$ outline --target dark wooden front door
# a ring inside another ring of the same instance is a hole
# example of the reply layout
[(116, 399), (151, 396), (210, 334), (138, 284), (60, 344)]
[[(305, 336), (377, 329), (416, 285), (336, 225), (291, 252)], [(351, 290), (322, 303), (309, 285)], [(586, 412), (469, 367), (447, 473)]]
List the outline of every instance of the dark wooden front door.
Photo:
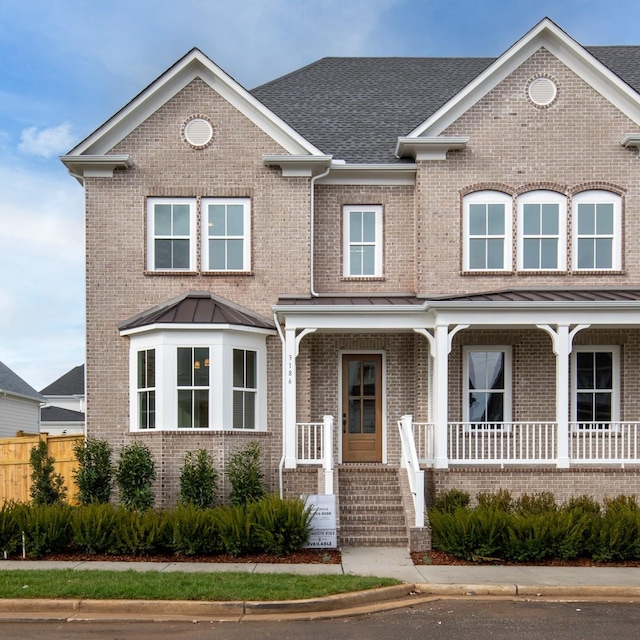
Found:
[(342, 362), (342, 438), (342, 462), (382, 462), (382, 356), (378, 354), (344, 354)]

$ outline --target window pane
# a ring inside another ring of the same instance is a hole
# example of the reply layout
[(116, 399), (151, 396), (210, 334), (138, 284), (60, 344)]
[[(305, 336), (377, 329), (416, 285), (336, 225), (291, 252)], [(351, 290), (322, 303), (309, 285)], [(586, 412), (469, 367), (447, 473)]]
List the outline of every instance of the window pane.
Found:
[(226, 260), (226, 240), (209, 240), (209, 269), (214, 270), (225, 270)]
[(160, 240), (156, 239), (154, 242), (155, 266), (156, 269), (167, 269), (172, 267), (172, 240)]
[(503, 352), (488, 352), (486, 355), (486, 384), (485, 389), (504, 389), (504, 367)]
[(240, 429), (244, 428), (244, 391), (234, 390), (233, 393), (232, 422), (232, 427), (235, 429)]
[(370, 245), (362, 247), (362, 275), (367, 275), (371, 276), (375, 275), (375, 247)]
[(209, 237), (220, 236), (226, 236), (225, 206), (218, 204), (210, 204), (208, 208), (209, 212), (208, 231)]
[(504, 258), (503, 251), (504, 241), (501, 239), (489, 239), (487, 242), (487, 269), (502, 269), (504, 266)]
[(542, 205), (541, 222), (541, 232), (545, 235), (558, 235), (559, 231), (559, 205), (548, 203)]
[(209, 386), (209, 348), (194, 348), (194, 386)]
[(487, 420), (490, 422), (504, 422), (504, 409), (503, 405), (504, 401), (504, 393), (492, 393), (487, 395)]
[(594, 419), (597, 421), (611, 422), (612, 418), (612, 393), (594, 393)]
[(349, 240), (351, 242), (362, 242), (362, 212), (352, 211), (349, 215), (350, 219)]
[(362, 392), (363, 396), (374, 396), (376, 393), (376, 369), (375, 362), (369, 361), (364, 361), (362, 364), (362, 371), (363, 379)]
[(246, 359), (246, 376), (245, 387), (251, 389), (257, 389), (257, 353), (254, 351), (245, 351)]
[(151, 349), (146, 351), (146, 363), (147, 367), (146, 372), (146, 383), (147, 387), (155, 387), (155, 349)]
[(552, 239), (542, 239), (541, 244), (540, 267), (543, 269), (556, 269), (558, 266), (557, 260), (558, 252), (558, 240), (554, 238)]
[(594, 354), (591, 352), (576, 352), (576, 371), (577, 389), (594, 389)]
[(367, 211), (362, 213), (363, 219), (363, 229), (362, 236), (364, 242), (375, 242), (375, 213), (371, 211)]
[(243, 350), (235, 349), (233, 351), (233, 387), (245, 387), (245, 353)]
[(587, 269), (594, 268), (594, 240), (590, 238), (588, 239), (578, 239), (578, 269)]
[(612, 268), (612, 240), (609, 238), (599, 238), (595, 240), (595, 267), (601, 269), (608, 269)]
[(244, 207), (241, 205), (234, 204), (236, 205), (227, 205), (227, 235), (232, 236), (242, 236), (244, 232), (243, 230), (244, 226)]
[(363, 254), (361, 246), (351, 246), (350, 251), (350, 275), (363, 275)]
[(173, 254), (172, 267), (178, 269), (182, 268), (187, 270), (189, 267), (189, 240), (172, 240)]
[(348, 409), (349, 417), (348, 421), (349, 427), (349, 433), (361, 433), (361, 399), (350, 399), (348, 403)]
[(578, 235), (593, 235), (595, 232), (595, 205), (591, 204), (579, 204), (578, 209)]
[(171, 205), (165, 204), (156, 204), (154, 207), (154, 234), (157, 236), (168, 236), (172, 234)]
[(194, 398), (194, 428), (208, 428), (209, 424), (208, 413), (209, 402), (208, 400), (209, 394), (208, 390), (193, 390)]
[(350, 361), (348, 364), (348, 395), (353, 396), (360, 396), (361, 392), (360, 361)]
[(469, 232), (471, 236), (481, 236), (486, 235), (486, 205), (471, 204), (469, 208)]
[(604, 204), (598, 204), (596, 208), (596, 233), (600, 235), (612, 235), (614, 231), (613, 214), (613, 204), (609, 203)]
[(192, 357), (192, 348), (178, 348), (177, 353), (177, 382), (178, 386), (190, 386), (192, 383), (192, 368), (193, 364)]
[(146, 351), (138, 351), (137, 356), (137, 388), (143, 388), (147, 386), (146, 381)]
[(505, 227), (504, 204), (490, 204), (488, 207), (488, 235), (504, 235)]
[(362, 433), (369, 434), (374, 434), (376, 430), (375, 427), (375, 399), (363, 399), (362, 404), (363, 416), (362, 425)]
[(541, 230), (540, 211), (540, 205), (534, 204), (524, 204), (523, 209), (523, 230), (525, 235), (539, 235)]
[(576, 416), (579, 421), (583, 421), (590, 422), (594, 420), (593, 394), (581, 392), (576, 394)]
[(540, 240), (536, 239), (524, 239), (523, 244), (523, 267), (526, 269), (537, 269), (540, 265), (539, 250), (540, 252)]
[(613, 386), (612, 371), (613, 365), (611, 352), (595, 352), (595, 388), (612, 390)]
[(181, 204), (183, 205), (178, 204), (173, 206), (173, 235), (180, 235), (185, 236), (190, 234), (190, 224), (189, 205)]
[(252, 392), (245, 392), (244, 405), (245, 412), (244, 423), (244, 428), (249, 429), (255, 429), (256, 425), (256, 413), (255, 408), (256, 394)]
[(243, 240), (239, 239), (237, 240), (227, 240), (227, 263), (226, 268), (229, 270), (243, 270)]
[(469, 243), (469, 269), (486, 269), (486, 242), (484, 239), (480, 240), (475, 240), (471, 239)]
[(192, 415), (192, 391), (188, 390), (178, 390), (178, 428), (191, 428), (193, 424)]

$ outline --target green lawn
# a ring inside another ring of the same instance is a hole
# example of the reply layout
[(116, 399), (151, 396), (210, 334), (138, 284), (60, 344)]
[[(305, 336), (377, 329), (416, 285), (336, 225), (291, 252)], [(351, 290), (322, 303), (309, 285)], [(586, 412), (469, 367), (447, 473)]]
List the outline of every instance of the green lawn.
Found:
[(89, 570), (85, 571), (69, 570), (0, 570), (0, 598), (110, 599), (184, 600), (223, 601), (246, 600), (259, 601), (305, 599), (399, 584), (397, 580), (385, 578), (339, 575), (252, 574), (240, 572), (202, 573), (171, 573), (126, 571), (120, 572)]

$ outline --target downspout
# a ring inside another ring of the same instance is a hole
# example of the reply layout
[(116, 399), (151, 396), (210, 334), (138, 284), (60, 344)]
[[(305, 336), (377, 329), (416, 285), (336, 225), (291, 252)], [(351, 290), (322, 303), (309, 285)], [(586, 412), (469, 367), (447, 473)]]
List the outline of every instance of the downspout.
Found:
[[(315, 218), (314, 214), (315, 204), (315, 182), (320, 178), (327, 176), (331, 170), (330, 164), (325, 171), (315, 176), (312, 176), (310, 180), (310, 295), (313, 297), (319, 297), (314, 287), (314, 226)], [(285, 412), (283, 409), (282, 414), (282, 455), (278, 466), (279, 480), (279, 493), (281, 498), (284, 498), (283, 471), (286, 454), (285, 449), (286, 433), (286, 419)], [(286, 388), (286, 383), (284, 373), (286, 369), (286, 347), (284, 335), (276, 313), (274, 313), (274, 321), (282, 343), (282, 402), (284, 407)]]
[(310, 295), (313, 297), (318, 297), (318, 293), (315, 291), (314, 284), (314, 224), (315, 218), (314, 214), (315, 204), (315, 181), (326, 176), (331, 172), (331, 164), (329, 167), (322, 173), (312, 177), (310, 181)]

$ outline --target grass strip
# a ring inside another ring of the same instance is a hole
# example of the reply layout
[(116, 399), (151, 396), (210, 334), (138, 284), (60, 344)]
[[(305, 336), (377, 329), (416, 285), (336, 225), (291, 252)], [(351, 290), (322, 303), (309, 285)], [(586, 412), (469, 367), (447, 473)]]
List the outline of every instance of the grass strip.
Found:
[(99, 599), (188, 600), (215, 601), (253, 600), (260, 601), (305, 599), (399, 584), (398, 580), (364, 576), (342, 575), (252, 574), (242, 572), (226, 572), (204, 573), (173, 572), (169, 573), (128, 571), (121, 572), (94, 570), (81, 571), (70, 569), (58, 570), (0, 570), (0, 598)]

